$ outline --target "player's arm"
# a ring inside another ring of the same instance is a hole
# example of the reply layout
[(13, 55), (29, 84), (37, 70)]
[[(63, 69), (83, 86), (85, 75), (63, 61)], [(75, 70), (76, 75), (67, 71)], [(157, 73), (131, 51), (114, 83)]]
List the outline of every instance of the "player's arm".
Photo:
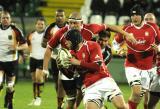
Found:
[(95, 71), (93, 72), (98, 71), (99, 71), (100, 67), (102, 63), (103, 57), (102, 55), (100, 46), (96, 43), (95, 45), (94, 43), (94, 47), (90, 50), (90, 60), (93, 60), (89, 62), (88, 62), (80, 60), (73, 58), (70, 60), (71, 64), (80, 66), (91, 71)]
[(52, 36), (51, 31), (52, 26), (50, 26), (52, 25), (48, 26), (44, 34), (41, 45), (44, 49), (45, 48), (47, 47), (47, 42), (50, 40)]
[[(28, 49), (28, 46), (26, 41), (23, 35), (23, 34), (20, 29), (14, 26), (12, 28), (13, 29), (16, 35), (16, 40), (18, 45), (16, 46), (16, 48), (13, 48), (13, 49), (15, 49), (15, 50), (25, 50)], [(11, 49), (12, 49), (12, 48)]]
[(119, 33), (123, 35), (122, 38), (124, 36), (126, 40), (130, 41), (128, 42), (136, 43), (137, 42), (133, 35), (134, 34), (131, 34), (127, 32), (124, 31), (124, 30), (117, 26), (111, 25), (107, 25), (108, 29), (114, 32), (115, 32)]

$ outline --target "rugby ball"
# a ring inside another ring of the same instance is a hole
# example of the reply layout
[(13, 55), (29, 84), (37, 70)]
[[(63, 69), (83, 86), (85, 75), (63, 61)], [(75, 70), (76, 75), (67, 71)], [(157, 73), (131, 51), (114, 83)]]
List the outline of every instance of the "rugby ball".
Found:
[(59, 68), (68, 68), (70, 65), (68, 61), (69, 58), (72, 58), (72, 56), (70, 52), (68, 52), (70, 51), (64, 48), (61, 48), (58, 52), (57, 58), (56, 61), (57, 59), (57, 64)]

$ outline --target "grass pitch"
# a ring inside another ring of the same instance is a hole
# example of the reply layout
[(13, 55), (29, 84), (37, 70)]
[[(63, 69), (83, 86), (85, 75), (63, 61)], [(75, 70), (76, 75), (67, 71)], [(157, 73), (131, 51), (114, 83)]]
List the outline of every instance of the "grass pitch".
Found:
[[(56, 95), (54, 87), (54, 83), (51, 81), (46, 82), (44, 89), (44, 91), (42, 95), (42, 102), (41, 106), (28, 106), (28, 105), (31, 101), (33, 98), (32, 88), (32, 84), (31, 80), (19, 80), (15, 87), (16, 92), (15, 90), (14, 105), (14, 109), (56, 109), (57, 105), (56, 104)], [(119, 86), (122, 91), (126, 101), (127, 101), (128, 98), (130, 94), (130, 89), (127, 84), (120, 84)], [(3, 106), (3, 99), (5, 91), (4, 89), (0, 96), (0, 109), (4, 109)], [(108, 108), (109, 109), (115, 109), (111, 103), (106, 103), (106, 104)], [(139, 105), (138, 109), (143, 109), (143, 99), (140, 105)], [(82, 105), (78, 108), (80, 109), (84, 109), (83, 104), (80, 104)], [(158, 109), (160, 108), (160, 104), (159, 103), (156, 109)]]

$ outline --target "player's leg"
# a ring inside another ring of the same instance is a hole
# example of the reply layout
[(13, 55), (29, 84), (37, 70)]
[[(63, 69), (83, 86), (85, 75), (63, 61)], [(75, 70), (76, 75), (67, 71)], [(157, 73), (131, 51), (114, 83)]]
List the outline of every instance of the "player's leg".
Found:
[(76, 87), (76, 83), (75, 80), (62, 80), (62, 83), (67, 96), (67, 109), (73, 109), (74, 107), (74, 103), (75, 105), (77, 91)]
[(35, 100), (34, 105), (38, 106), (41, 105), (41, 95), (43, 91), (44, 85), (44, 80), (45, 82), (44, 78), (45, 80), (45, 75), (42, 71), (43, 65), (43, 60), (36, 60), (38, 59), (35, 60), (36, 66), (35, 76), (36, 90), (36, 96)]
[(148, 109), (147, 106), (149, 98), (149, 91), (145, 91), (147, 92), (144, 94), (144, 109)]
[(64, 103), (65, 102), (64, 99), (65, 94), (66, 96), (65, 91), (63, 87), (62, 82), (60, 78), (58, 78), (58, 88), (57, 92), (58, 90), (57, 95), (58, 93), (57, 98), (58, 102), (57, 100), (58, 106), (57, 108), (59, 109), (63, 109)]
[(18, 65), (18, 62), (17, 61), (13, 61), (11, 62), (5, 62), (3, 68), (4, 66), (4, 71), (6, 75), (7, 83), (6, 90), (5, 101), (4, 106), (7, 106), (8, 108), (9, 109), (13, 109), (13, 99), (15, 91), (14, 87), (15, 83), (16, 75), (15, 77)]
[(142, 90), (141, 75), (140, 77), (141, 70), (137, 69), (133, 67), (126, 67), (125, 69), (126, 77), (131, 88), (131, 94), (129, 98), (128, 102), (130, 109), (137, 109), (137, 107), (140, 102), (142, 98)]
[(148, 105), (148, 109), (155, 109), (156, 107), (156, 105), (160, 99), (160, 92), (149, 92), (150, 97), (149, 98)]
[(4, 79), (3, 75), (4, 77), (4, 73), (1, 69), (0, 71), (0, 95), (1, 95), (3, 88), (3, 77)]
[(118, 109), (129, 109), (129, 108), (125, 102), (123, 96), (121, 95), (117, 95), (113, 97), (112, 102), (114, 106)]
[(57, 95), (57, 103), (58, 107), (56, 108), (61, 109), (62, 105), (63, 105), (63, 101), (65, 96), (65, 92), (63, 86), (61, 82), (61, 80), (59, 80), (59, 70), (57, 66), (56, 60), (55, 59), (51, 59), (51, 68), (54, 82), (55, 83), (55, 87)]
[(34, 105), (35, 100), (37, 96), (37, 89), (36, 76), (36, 72), (35, 74), (36, 70), (36, 60), (35, 59), (31, 57), (30, 60), (30, 64), (29, 62), (31, 75), (32, 81), (32, 85), (33, 97), (32, 101), (27, 105)]
[(83, 94), (81, 89), (82, 87), (83, 82), (82, 77), (78, 76), (79, 77), (75, 77), (76, 85), (77, 90), (76, 101), (74, 108), (74, 109), (78, 109), (79, 106), (83, 98)]

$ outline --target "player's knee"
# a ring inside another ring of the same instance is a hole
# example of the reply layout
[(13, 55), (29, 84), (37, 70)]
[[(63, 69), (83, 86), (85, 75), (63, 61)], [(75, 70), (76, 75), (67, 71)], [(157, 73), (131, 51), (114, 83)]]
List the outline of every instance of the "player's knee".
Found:
[(7, 89), (6, 87), (7, 92), (13, 92), (14, 90), (14, 82), (9, 82), (7, 85)]
[(120, 104), (119, 106), (118, 104), (116, 108), (119, 109), (127, 109), (127, 105), (125, 104)]

